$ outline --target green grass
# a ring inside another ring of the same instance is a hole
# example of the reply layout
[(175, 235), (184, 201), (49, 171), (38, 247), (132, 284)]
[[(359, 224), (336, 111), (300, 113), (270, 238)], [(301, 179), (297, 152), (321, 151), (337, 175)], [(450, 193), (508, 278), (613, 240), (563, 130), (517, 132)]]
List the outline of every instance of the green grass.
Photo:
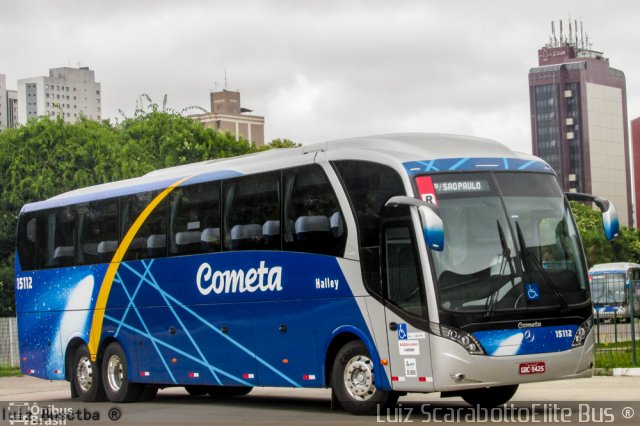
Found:
[(0, 367), (0, 377), (5, 377), (22, 376), (21, 372), (19, 367), (1, 366)]
[[(613, 350), (609, 351), (605, 350), (596, 350), (595, 361), (595, 368), (623, 368), (640, 367), (640, 362), (635, 367), (633, 364), (632, 353), (630, 348), (627, 350)], [(637, 361), (640, 361), (640, 353), (637, 353)]]

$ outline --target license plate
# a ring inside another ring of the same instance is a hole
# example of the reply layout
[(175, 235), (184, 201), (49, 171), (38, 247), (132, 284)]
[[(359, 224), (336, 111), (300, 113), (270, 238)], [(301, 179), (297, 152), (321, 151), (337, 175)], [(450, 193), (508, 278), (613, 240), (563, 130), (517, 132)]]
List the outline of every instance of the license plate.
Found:
[(529, 363), (523, 363), (519, 365), (519, 370), (520, 374), (540, 374), (546, 372), (546, 366), (545, 362), (531, 362)]

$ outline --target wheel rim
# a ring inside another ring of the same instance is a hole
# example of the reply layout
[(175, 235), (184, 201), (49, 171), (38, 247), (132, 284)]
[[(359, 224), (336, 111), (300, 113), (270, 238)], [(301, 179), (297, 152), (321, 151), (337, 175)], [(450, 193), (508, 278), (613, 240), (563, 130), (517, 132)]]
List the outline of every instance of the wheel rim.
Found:
[(111, 389), (117, 392), (122, 387), (123, 381), (123, 365), (120, 357), (116, 355), (112, 355), (109, 359), (107, 369), (107, 380)]
[(76, 373), (78, 384), (83, 392), (88, 392), (92, 386), (93, 380), (93, 366), (88, 356), (82, 356), (79, 360), (77, 366)]
[(374, 375), (373, 362), (367, 356), (361, 355), (357, 355), (349, 360), (344, 371), (344, 379), (345, 387), (350, 396), (359, 401), (365, 401), (373, 397), (376, 391), (374, 380)]

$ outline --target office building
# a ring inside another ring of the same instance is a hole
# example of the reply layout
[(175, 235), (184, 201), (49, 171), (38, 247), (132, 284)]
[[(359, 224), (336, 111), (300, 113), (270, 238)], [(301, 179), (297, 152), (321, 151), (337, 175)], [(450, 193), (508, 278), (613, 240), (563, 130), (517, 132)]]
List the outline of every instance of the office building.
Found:
[(612, 68), (602, 52), (593, 49), (588, 37), (584, 34), (582, 23), (569, 22), (567, 34), (563, 29), (564, 22), (560, 21), (558, 34), (552, 21), (552, 33), (548, 43), (538, 50), (538, 67), (532, 68), (529, 73), (530, 103), (533, 153), (544, 159), (553, 167), (566, 191), (583, 192), (599, 195), (610, 199), (616, 206), (622, 225), (633, 226), (630, 165), (630, 155), (628, 141), (626, 95), (626, 81), (622, 71)]
[(245, 114), (253, 110), (241, 107), (240, 98), (240, 93), (236, 91), (230, 91), (226, 90), (211, 92), (210, 95), (211, 113), (200, 114), (189, 116), (193, 119), (202, 122), (205, 126), (210, 127), (223, 132), (228, 132), (234, 135), (242, 137), (258, 146), (264, 145), (264, 117)]
[(64, 67), (49, 69), (49, 76), (34, 77), (18, 80), (18, 114), (20, 123), (25, 123), (30, 119), (43, 116), (48, 116), (52, 118), (61, 117), (67, 122), (75, 122), (82, 116), (96, 120), (101, 120), (101, 84), (95, 81), (94, 71), (86, 67), (74, 68)]

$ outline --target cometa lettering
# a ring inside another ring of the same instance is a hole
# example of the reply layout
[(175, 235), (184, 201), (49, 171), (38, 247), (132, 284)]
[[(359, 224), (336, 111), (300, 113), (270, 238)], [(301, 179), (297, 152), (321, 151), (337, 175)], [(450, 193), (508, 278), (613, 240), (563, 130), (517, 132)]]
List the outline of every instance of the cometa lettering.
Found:
[(206, 263), (201, 264), (197, 272), (196, 281), (199, 292), (203, 295), (208, 295), (212, 292), (219, 294), (239, 293), (260, 291), (264, 292), (271, 291), (282, 291), (282, 285), (281, 281), (282, 271), (282, 267), (278, 266), (267, 268), (264, 261), (260, 261), (259, 268), (252, 268), (246, 271), (241, 269), (237, 270), (214, 271), (210, 264)]

